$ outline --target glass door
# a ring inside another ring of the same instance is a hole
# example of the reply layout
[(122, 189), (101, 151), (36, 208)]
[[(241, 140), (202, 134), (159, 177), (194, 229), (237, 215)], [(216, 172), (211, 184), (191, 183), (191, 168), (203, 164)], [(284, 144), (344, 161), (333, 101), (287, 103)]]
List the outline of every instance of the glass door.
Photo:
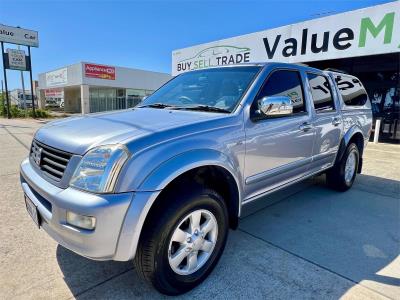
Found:
[(139, 104), (147, 94), (146, 95), (146, 90), (136, 89), (127, 89), (127, 104), (129, 108), (132, 107), (133, 107)]

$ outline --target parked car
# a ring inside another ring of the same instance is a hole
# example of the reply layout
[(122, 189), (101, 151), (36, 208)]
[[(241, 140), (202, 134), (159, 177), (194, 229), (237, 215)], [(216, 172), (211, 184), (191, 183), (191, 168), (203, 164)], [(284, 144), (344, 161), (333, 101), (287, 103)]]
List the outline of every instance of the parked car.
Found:
[(59, 107), (60, 105), (58, 100), (57, 99), (49, 98), (47, 99), (46, 99), (45, 103), (45, 107), (48, 108), (52, 108)]
[(215, 267), (224, 249), (229, 229), (237, 228), (240, 216), (253, 201), (263, 201), (268, 194), (315, 175), (326, 173), (328, 185), (340, 191), (349, 190), (362, 167), (362, 157), (370, 134), (372, 114), (369, 99), (361, 82), (355, 77), (340, 73), (323, 71), (304, 66), (276, 63), (247, 64), (198, 70), (182, 74), (171, 80), (133, 109), (79, 116), (51, 122), (39, 129), (35, 134), (29, 156), (21, 163), (21, 181), (27, 209), (37, 226), (43, 229), (61, 245), (83, 256), (98, 260), (134, 261), (137, 271), (160, 292), (171, 295), (184, 293), (202, 282)]

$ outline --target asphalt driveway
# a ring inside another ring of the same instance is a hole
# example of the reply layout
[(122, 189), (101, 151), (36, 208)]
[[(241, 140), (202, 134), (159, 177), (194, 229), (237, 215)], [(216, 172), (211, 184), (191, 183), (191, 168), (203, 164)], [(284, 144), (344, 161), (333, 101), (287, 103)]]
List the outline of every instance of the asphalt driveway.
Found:
[[(180, 298), (248, 299), (273, 298), (287, 299), (322, 298), (326, 299), (349, 298), (353, 299), (400, 298), (400, 145), (370, 144), (366, 150), (363, 174), (358, 177), (354, 187), (348, 192), (338, 193), (325, 187), (321, 176), (268, 197), (264, 201), (251, 208), (252, 212), (241, 220), (239, 230), (231, 231), (227, 246), (220, 262), (209, 278), (200, 286)], [(142, 298), (151, 299), (163, 297), (138, 278), (131, 262), (97, 262), (81, 257), (58, 245), (43, 231), (36, 228), (26, 211), (19, 183), (19, 163), (27, 154), (34, 133), (43, 123), (32, 121), (0, 119), (0, 299), (123, 299)]]

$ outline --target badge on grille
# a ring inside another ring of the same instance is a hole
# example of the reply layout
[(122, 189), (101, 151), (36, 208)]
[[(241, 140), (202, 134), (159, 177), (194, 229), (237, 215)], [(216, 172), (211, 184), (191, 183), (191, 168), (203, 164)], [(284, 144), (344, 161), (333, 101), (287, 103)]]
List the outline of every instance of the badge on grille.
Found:
[(38, 148), (36, 152), (35, 150), (33, 153), (33, 158), (35, 162), (38, 166), (40, 166), (42, 154), (43, 148)]

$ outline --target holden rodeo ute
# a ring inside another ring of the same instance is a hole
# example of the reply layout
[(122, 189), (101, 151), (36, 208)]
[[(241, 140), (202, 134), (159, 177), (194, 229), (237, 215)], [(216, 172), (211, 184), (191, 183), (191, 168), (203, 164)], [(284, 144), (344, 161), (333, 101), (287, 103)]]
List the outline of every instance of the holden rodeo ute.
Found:
[(50, 122), (38, 130), (33, 139), (29, 156), (21, 163), (21, 182), (25, 197), (26, 208), (38, 227), (43, 229), (61, 245), (83, 256), (97, 260), (134, 261), (136, 271), (162, 293), (170, 295), (181, 294), (195, 287), (207, 277), (216, 265), (224, 249), (229, 229), (237, 228), (239, 218), (248, 203), (261, 199), (270, 193), (315, 175), (325, 173), (328, 185), (342, 192), (351, 187), (357, 174), (361, 172), (363, 153), (370, 134), (372, 114), (367, 94), (359, 79), (343, 73), (320, 70), (304, 66), (278, 63), (255, 63), (212, 68), (183, 73), (169, 81), (135, 108), (126, 110), (84, 115)]

